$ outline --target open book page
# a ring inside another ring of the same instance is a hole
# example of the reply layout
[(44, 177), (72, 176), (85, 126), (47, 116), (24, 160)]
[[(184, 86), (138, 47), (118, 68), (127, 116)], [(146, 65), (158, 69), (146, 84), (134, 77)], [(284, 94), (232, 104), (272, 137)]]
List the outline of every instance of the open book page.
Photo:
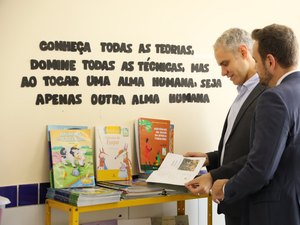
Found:
[(205, 161), (205, 157), (185, 157), (181, 155), (172, 153), (168, 153), (158, 170), (153, 171), (146, 181), (156, 183), (162, 183), (176, 185), (184, 186), (185, 183), (193, 179), (200, 171)]

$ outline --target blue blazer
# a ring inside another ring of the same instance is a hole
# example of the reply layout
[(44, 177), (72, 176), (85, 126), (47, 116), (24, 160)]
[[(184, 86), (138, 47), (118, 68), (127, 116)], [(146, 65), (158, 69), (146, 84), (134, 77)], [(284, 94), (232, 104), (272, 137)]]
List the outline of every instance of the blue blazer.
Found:
[(224, 201), (230, 203), (247, 196), (247, 207), (244, 211), (244, 224), (257, 225), (296, 225), (300, 224), (300, 72), (297, 71), (284, 78), (281, 84), (275, 87), (267, 89), (260, 97), (257, 106), (251, 130), (251, 146), (247, 161), (245, 165), (236, 176), (229, 180), (225, 188), (225, 196)]
[[(265, 89), (265, 87), (259, 84), (252, 90), (252, 91), (247, 98), (241, 107), (236, 118), (232, 128), (231, 132), (225, 145), (225, 149), (223, 161), (223, 165), (220, 167), (220, 158), (223, 146), (224, 141), (224, 137), (227, 126), (227, 118), (225, 121), (223, 128), (221, 137), (219, 143), (218, 150), (207, 154), (209, 159), (210, 164), (207, 168), (211, 175), (214, 181), (218, 179), (226, 178), (230, 178), (238, 172), (244, 166), (248, 154), (250, 149), (250, 132), (251, 122), (253, 118), (258, 98), (262, 94)], [(223, 213), (230, 216), (241, 216), (241, 205), (243, 204), (243, 200), (239, 200), (241, 201), (228, 204), (226, 203), (222, 203), (218, 205), (218, 213)]]

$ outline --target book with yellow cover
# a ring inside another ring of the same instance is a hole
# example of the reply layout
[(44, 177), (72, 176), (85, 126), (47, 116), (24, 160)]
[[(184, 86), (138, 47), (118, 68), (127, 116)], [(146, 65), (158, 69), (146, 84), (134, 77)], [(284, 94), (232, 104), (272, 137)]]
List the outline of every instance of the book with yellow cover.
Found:
[(122, 180), (130, 180), (132, 177), (132, 154), (130, 134), (130, 130), (128, 126), (118, 125), (100, 125), (95, 127), (95, 131), (96, 165), (96, 180), (99, 181)]

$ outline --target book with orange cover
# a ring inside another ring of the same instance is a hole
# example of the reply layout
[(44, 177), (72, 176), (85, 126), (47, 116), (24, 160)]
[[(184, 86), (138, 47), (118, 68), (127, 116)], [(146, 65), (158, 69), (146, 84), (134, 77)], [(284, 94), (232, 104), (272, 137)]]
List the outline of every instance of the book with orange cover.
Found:
[(150, 173), (153, 171), (158, 169), (167, 154), (170, 150), (170, 120), (151, 118), (146, 118), (142, 117), (137, 120), (135, 126), (136, 149), (139, 169), (139, 173)]

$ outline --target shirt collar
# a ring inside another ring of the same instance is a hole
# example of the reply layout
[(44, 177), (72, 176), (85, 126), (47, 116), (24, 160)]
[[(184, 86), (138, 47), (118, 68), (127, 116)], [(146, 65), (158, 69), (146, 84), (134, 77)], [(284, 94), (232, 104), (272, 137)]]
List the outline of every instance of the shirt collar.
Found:
[(276, 85), (277, 87), (280, 83), (281, 85), (281, 81), (282, 82), (284, 78), (293, 73), (298, 71), (300, 70), (294, 70), (290, 71), (285, 74), (277, 81)]
[(245, 88), (249, 90), (249, 89), (253, 89), (259, 82), (259, 77), (257, 73), (254, 75), (244, 83), (242, 85), (238, 85), (237, 88), (238, 92), (242, 91), (240, 90), (244, 88)]

